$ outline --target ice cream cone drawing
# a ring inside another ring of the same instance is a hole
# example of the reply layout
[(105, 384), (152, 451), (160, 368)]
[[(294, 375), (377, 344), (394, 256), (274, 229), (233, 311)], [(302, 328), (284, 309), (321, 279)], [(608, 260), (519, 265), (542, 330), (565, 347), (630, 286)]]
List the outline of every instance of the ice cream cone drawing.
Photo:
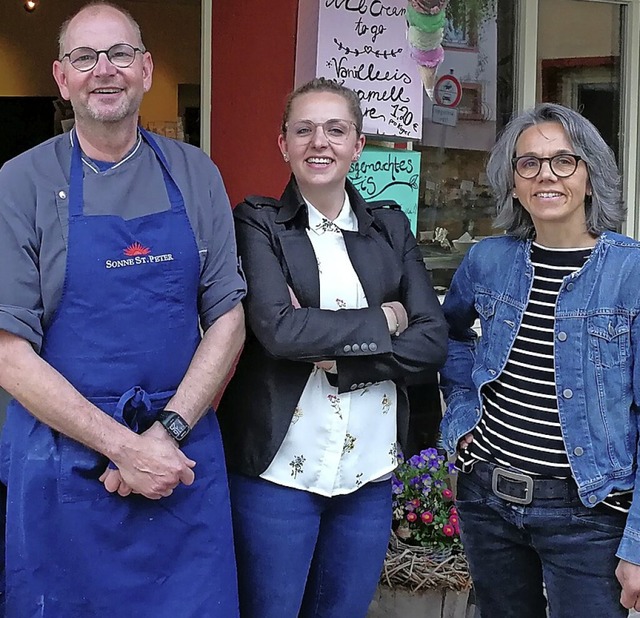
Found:
[(408, 27), (407, 38), (411, 56), (417, 65), (419, 74), (425, 90), (430, 98), (433, 99), (437, 70), (444, 58), (444, 51), (442, 44), (446, 19), (446, 8), (448, 0), (409, 0), (406, 13)]

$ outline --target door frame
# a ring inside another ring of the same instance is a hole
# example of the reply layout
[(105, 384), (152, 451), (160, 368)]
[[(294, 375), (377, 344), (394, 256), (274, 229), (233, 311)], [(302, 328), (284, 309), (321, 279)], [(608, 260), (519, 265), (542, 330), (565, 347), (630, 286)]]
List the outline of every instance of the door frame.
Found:
[(212, 4), (213, 0), (201, 0), (201, 77), (200, 81), (201, 85), (200, 92), (200, 147), (207, 155), (211, 156), (211, 125), (212, 109), (211, 105), (212, 97)]

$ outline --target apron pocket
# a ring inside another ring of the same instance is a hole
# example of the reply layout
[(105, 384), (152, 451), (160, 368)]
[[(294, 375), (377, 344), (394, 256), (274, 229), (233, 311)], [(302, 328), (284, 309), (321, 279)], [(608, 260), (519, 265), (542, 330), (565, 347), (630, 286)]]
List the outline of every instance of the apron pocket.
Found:
[(185, 287), (186, 275), (183, 269), (178, 266), (172, 266), (164, 270), (163, 275), (164, 290), (162, 290), (163, 298), (163, 310), (175, 326), (184, 324), (187, 314), (185, 307)]
[(60, 435), (59, 441), (60, 463), (59, 490), (61, 502), (72, 502), (91, 501), (111, 497), (99, 479), (108, 466), (108, 459), (102, 455), (69, 438)]

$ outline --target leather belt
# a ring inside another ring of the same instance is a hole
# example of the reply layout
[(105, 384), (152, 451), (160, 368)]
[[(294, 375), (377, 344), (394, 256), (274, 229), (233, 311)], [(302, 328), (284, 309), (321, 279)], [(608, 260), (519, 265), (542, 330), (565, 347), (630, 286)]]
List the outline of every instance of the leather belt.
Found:
[(501, 467), (497, 465), (481, 461), (476, 461), (471, 472), (482, 484), (493, 492), (497, 497), (516, 504), (527, 505), (531, 503), (533, 499), (549, 499), (578, 498), (577, 486), (573, 478), (554, 479), (544, 478), (529, 475), (516, 470)]

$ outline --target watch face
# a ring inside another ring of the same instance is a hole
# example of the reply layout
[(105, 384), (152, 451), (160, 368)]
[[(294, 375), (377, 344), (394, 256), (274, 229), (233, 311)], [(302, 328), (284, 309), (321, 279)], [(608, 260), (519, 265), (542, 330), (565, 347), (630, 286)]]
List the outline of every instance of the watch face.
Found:
[(189, 426), (180, 418), (176, 416), (170, 422), (167, 427), (173, 435), (175, 439), (179, 441), (187, 435), (189, 431)]

